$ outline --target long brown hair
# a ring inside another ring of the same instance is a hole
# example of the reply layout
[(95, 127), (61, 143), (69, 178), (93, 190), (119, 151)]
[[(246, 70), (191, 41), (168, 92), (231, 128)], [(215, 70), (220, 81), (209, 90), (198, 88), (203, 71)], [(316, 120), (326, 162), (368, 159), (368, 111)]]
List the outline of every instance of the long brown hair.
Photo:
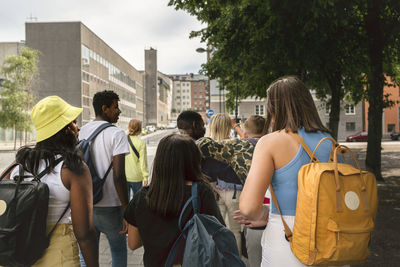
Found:
[(172, 134), (161, 139), (158, 145), (153, 165), (153, 172), (151, 182), (146, 197), (147, 203), (150, 209), (162, 215), (167, 216), (171, 215), (173, 216), (178, 215), (183, 204), (185, 181), (204, 181), (203, 175), (201, 171), (201, 153), (192, 139), (186, 135)]
[(266, 110), (267, 112), (266, 131), (272, 130), (272, 132), (282, 130), (296, 132), (299, 127), (304, 127), (305, 131), (310, 132), (322, 131), (326, 132), (330, 132), (322, 123), (319, 116), (314, 102), (310, 92), (302, 81), (298, 78), (294, 76), (289, 76), (280, 78), (271, 84), (267, 91)]

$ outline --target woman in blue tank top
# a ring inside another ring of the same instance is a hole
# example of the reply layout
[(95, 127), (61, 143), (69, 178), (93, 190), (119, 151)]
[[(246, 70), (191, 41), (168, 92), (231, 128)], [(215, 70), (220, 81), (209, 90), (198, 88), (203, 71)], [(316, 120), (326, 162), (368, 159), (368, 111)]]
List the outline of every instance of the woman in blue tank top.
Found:
[[(330, 136), (329, 131), (322, 123), (320, 119), (312, 97), (309, 91), (301, 80), (295, 77), (283, 77), (271, 84), (267, 91), (267, 99), (266, 103), (267, 115), (266, 128), (270, 133), (260, 139), (255, 149), (250, 170), (240, 198), (240, 213), (251, 220), (263, 220), (268, 222), (262, 238), (262, 266), (303, 266), (292, 253), (290, 249), (290, 243), (285, 239), (282, 221), (275, 207), (272, 203), (270, 212), (267, 207), (262, 205), (264, 196), (268, 186), (272, 184), (283, 216), (289, 227), (293, 227), (296, 209), (297, 193), (298, 186), (297, 181), (299, 169), (310, 161), (309, 157), (299, 144), (288, 132), (297, 132), (304, 140), (311, 150), (314, 150), (319, 141), (326, 136)], [(328, 162), (330, 151), (332, 145), (330, 141), (322, 143), (316, 154), (317, 158), (322, 162)]]

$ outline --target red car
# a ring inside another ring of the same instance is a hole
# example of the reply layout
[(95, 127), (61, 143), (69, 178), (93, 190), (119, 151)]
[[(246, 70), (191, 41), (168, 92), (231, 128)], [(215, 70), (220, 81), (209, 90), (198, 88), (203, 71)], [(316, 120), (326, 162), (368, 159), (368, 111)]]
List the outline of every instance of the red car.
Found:
[(368, 138), (368, 132), (361, 132), (359, 133), (358, 133), (354, 135), (349, 136), (346, 138), (346, 142), (367, 142)]

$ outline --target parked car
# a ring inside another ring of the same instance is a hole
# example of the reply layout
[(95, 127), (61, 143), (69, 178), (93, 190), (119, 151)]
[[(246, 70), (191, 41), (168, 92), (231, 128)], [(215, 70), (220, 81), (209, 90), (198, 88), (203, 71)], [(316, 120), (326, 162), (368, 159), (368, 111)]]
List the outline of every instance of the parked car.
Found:
[(349, 136), (346, 138), (346, 142), (366, 142), (368, 139), (368, 132), (361, 132), (359, 133), (358, 133), (354, 135)]
[(390, 134), (391, 140), (399, 140), (400, 136), (400, 132), (396, 133), (392, 133)]
[(177, 127), (177, 123), (175, 122), (170, 122), (167, 126), (166, 128), (169, 129), (173, 129)]
[(153, 125), (147, 125), (145, 128), (147, 132), (147, 133), (151, 133), (156, 131), (156, 127)]

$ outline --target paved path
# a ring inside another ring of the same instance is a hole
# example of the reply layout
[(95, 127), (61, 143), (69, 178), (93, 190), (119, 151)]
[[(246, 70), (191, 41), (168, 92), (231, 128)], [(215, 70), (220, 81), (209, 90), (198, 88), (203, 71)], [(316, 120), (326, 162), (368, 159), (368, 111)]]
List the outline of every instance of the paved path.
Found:
[[(384, 142), (382, 145), (382, 173), (384, 177), (397, 176), (400, 174), (400, 142)], [(153, 133), (143, 137), (147, 144), (148, 158), (149, 168), (151, 167), (159, 140), (164, 136), (170, 133), (174, 132), (174, 130), (165, 130)], [(107, 240), (102, 234), (100, 240), (100, 267), (106, 267), (111, 266), (111, 256)], [(341, 143), (351, 148), (360, 162), (362, 168), (364, 168), (366, 151), (366, 143)], [(128, 249), (128, 266), (132, 267), (137, 266), (143, 266), (143, 260), (142, 260), (144, 251), (142, 247), (133, 252)], [(4, 150), (4, 147), (0, 147), (0, 172), (12, 162), (15, 157), (15, 152), (10, 150)]]

